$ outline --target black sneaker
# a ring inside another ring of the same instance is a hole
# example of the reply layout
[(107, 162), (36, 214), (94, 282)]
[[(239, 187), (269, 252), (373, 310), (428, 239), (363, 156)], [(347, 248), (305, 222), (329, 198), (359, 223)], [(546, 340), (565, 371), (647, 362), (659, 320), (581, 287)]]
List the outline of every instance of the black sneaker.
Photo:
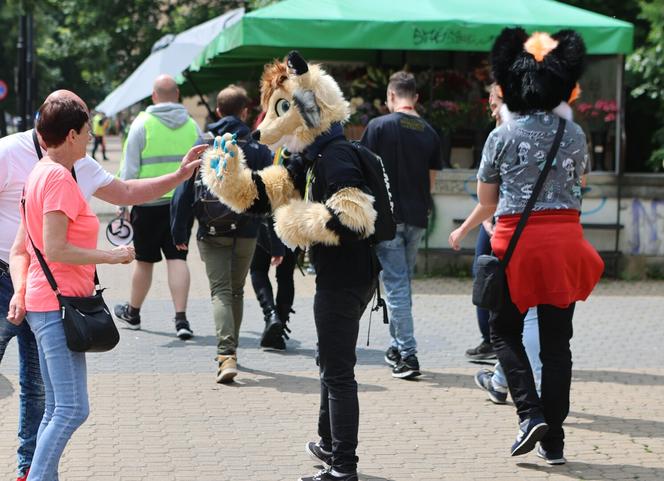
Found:
[(408, 379), (416, 377), (421, 375), (418, 359), (415, 355), (411, 355), (401, 360), (397, 364), (392, 371), (392, 376), (396, 378), (404, 379)]
[(523, 421), (520, 424), (519, 432), (516, 439), (511, 448), (511, 456), (517, 456), (525, 454), (533, 450), (537, 443), (539, 441), (545, 436), (548, 430), (548, 426), (542, 417), (535, 417), (533, 418), (527, 418)]
[(129, 329), (134, 330), (140, 330), (141, 326), (141, 322), (140, 315), (136, 316), (131, 316), (129, 313), (129, 302), (124, 304), (119, 304), (114, 306), (114, 313), (116, 317), (122, 324)]
[(466, 357), (472, 360), (495, 360), (496, 356), (491, 344), (484, 341), (482, 341), (477, 347), (469, 349), (464, 353)]
[(474, 378), (476, 385), (487, 393), (491, 401), (496, 404), (505, 404), (507, 399), (507, 389), (495, 386), (492, 381), (493, 371), (486, 369), (482, 369), (475, 374)]
[(356, 473), (348, 474), (343, 474), (335, 472), (333, 469), (325, 469), (320, 471), (316, 474), (312, 476), (307, 476), (299, 478), (299, 481), (358, 481), (358, 477)]
[(179, 339), (183, 340), (187, 340), (193, 338), (193, 331), (191, 330), (189, 322), (185, 319), (175, 319), (175, 325), (176, 335)]
[(321, 447), (321, 441), (317, 442), (319, 443), (309, 442), (305, 445), (305, 452), (315, 461), (321, 462), (326, 466), (331, 466), (332, 462), (332, 452), (326, 450)]
[(390, 346), (386, 351), (384, 357), (385, 362), (392, 367), (395, 368), (401, 359), (400, 353), (396, 347)]
[(537, 451), (537, 456), (545, 460), (547, 464), (552, 465), (562, 465), (566, 463), (566, 459), (565, 458), (562, 450), (558, 451), (554, 451), (546, 450), (540, 445)]

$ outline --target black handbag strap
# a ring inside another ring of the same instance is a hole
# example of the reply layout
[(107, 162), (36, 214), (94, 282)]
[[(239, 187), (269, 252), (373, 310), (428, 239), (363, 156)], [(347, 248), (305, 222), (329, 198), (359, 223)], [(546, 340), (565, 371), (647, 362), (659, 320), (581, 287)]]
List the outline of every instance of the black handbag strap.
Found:
[(514, 251), (518, 241), (530, 215), (530, 214), (536, 203), (547, 176), (552, 166), (555, 157), (557, 153), (565, 130), (566, 120), (560, 117), (558, 127), (555, 135), (552, 146), (547, 156), (545, 165), (537, 180), (536, 184), (520, 218), (501, 263), (504, 269), (506, 269)]
[(40, 146), (38, 139), (36, 128), (32, 130), (32, 137), (38, 159), (41, 160), (43, 156), (43, 153)]

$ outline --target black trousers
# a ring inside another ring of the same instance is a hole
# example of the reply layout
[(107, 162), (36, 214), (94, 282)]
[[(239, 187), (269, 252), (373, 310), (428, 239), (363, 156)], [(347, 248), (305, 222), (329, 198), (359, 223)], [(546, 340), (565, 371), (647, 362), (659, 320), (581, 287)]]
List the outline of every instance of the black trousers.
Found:
[(94, 142), (92, 151), (91, 155), (93, 159), (96, 154), (97, 149), (101, 144), (103, 158), (106, 159), (106, 149), (104, 139), (102, 136), (95, 136), (94, 138)]
[[(280, 309), (285, 309), (290, 310), (294, 299), (294, 284), (293, 275), (296, 264), (296, 260), (297, 256), (295, 252), (287, 248), (282, 262), (276, 269), (277, 292), (276, 301), (276, 306)], [(258, 293), (262, 290), (267, 290), (272, 296), (273, 290), (268, 274), (270, 268), (271, 254), (257, 243), (250, 269), (251, 280), (254, 291)], [(280, 316), (283, 313), (279, 311)]]
[(375, 285), (360, 287), (352, 287), (340, 289), (317, 289), (314, 301), (314, 312), (318, 341), (321, 388), (321, 397), (318, 430), (324, 448), (333, 452), (332, 466), (338, 471), (344, 473), (356, 473), (358, 459), (356, 452), (358, 442), (359, 408), (357, 383), (354, 374), (354, 369), (356, 362), (356, 345), (358, 337), (360, 319), (373, 294)]
[(538, 305), (540, 344), (540, 358), (542, 362), (541, 397), (538, 397), (530, 365), (522, 342), (523, 324), (526, 312), (521, 313), (512, 302), (507, 288), (501, 312), (492, 312), (490, 318), (491, 342), (506, 376), (510, 393), (521, 421), (529, 417), (543, 416), (549, 427), (549, 431), (541, 442), (544, 449), (555, 451), (562, 450), (564, 446), (564, 433), (562, 425), (569, 412), (572, 365), (570, 343), (573, 333), (572, 321), (575, 303), (566, 308), (559, 308), (549, 305)]

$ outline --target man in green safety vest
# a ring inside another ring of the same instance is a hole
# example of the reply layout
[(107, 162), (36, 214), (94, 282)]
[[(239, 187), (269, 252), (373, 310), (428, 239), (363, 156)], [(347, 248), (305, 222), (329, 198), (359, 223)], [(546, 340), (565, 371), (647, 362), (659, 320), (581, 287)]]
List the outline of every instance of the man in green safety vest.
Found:
[[(130, 220), (134, 230), (134, 244), (136, 252), (136, 261), (132, 277), (131, 290), (129, 302), (114, 307), (115, 316), (130, 329), (140, 329), (140, 309), (147, 295), (151, 285), (154, 263), (161, 261), (163, 254), (167, 262), (168, 281), (175, 312), (174, 323), (177, 337), (183, 340), (191, 338), (193, 333), (186, 317), (186, 307), (190, 284), (190, 274), (186, 261), (187, 251), (176, 249), (170, 231), (170, 202), (173, 190), (163, 196), (141, 205), (134, 206), (131, 211)], [(140, 113), (131, 125), (124, 148), (119, 175), (123, 180), (155, 177), (178, 170), (183, 155), (201, 138), (201, 131), (179, 100), (179, 90), (174, 78), (162, 74), (154, 82), (152, 97), (153, 105)]]

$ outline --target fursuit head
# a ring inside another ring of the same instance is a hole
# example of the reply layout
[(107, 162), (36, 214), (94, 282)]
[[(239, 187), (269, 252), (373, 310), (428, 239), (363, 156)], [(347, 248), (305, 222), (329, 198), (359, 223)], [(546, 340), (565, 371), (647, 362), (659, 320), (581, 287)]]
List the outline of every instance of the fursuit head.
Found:
[[(584, 42), (579, 33), (568, 29), (552, 34), (536, 32), (529, 36), (523, 28), (505, 28), (495, 40), (491, 53), (491, 63), (493, 76), (501, 91), (504, 104), (510, 113), (525, 113), (537, 111), (554, 111), (562, 117), (571, 119), (571, 109), (569, 105), (579, 97), (581, 91), (578, 83), (585, 66), (586, 50)], [(509, 117), (509, 113), (501, 110), (501, 116)]]
[[(341, 188), (324, 202), (315, 202), (302, 199), (302, 193), (296, 189), (291, 175), (283, 165), (274, 165), (255, 172), (247, 168), (242, 150), (238, 148), (237, 140), (229, 134), (216, 138), (213, 146), (205, 152), (201, 168), (203, 181), (220, 200), (238, 213), (262, 214), (274, 212), (275, 232), (289, 248), (306, 248), (314, 244), (333, 246), (340, 245), (342, 230), (355, 232), (361, 239), (374, 234), (376, 214), (372, 196), (355, 187)], [(300, 152), (329, 130), (333, 124), (345, 122), (349, 115), (349, 105), (335, 80), (318, 65), (309, 63), (296, 51), (291, 51), (283, 61), (277, 60), (265, 66), (261, 81), (261, 103), (266, 116), (253, 134), (254, 139), (272, 148), (284, 147), (291, 152)]]

